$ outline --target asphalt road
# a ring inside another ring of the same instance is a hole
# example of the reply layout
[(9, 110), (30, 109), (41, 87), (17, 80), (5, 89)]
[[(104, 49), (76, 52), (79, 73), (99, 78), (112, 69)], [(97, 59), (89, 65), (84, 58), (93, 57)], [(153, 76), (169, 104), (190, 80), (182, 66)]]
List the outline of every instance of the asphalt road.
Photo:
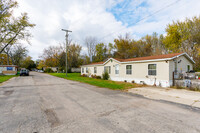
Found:
[(9, 81), (1, 86), (0, 87), (0, 133), (69, 133), (110, 133), (114, 132), (119, 133), (165, 133), (200, 133), (200, 109), (168, 102), (151, 100), (140, 96), (125, 92), (111, 90), (104, 88), (100, 88), (78, 82), (70, 81), (45, 74), (31, 72), (30, 77), (18, 77)]

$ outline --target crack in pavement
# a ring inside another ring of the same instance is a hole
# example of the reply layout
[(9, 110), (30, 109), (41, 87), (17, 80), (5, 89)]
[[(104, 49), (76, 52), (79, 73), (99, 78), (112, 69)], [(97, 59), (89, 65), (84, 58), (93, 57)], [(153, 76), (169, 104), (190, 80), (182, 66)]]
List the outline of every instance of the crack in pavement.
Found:
[(44, 111), (47, 117), (48, 121), (51, 125), (52, 128), (56, 127), (60, 125), (60, 121), (57, 116), (53, 109), (47, 109)]
[(15, 90), (7, 90), (6, 92), (5, 90), (3, 95), (7, 96), (11, 95), (14, 91)]

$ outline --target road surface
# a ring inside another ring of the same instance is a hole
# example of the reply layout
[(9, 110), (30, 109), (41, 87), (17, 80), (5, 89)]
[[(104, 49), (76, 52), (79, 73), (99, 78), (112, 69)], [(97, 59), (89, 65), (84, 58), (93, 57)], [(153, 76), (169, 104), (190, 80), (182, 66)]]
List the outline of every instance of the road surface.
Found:
[(97, 87), (77, 82), (67, 80), (40, 73), (31, 72), (29, 77), (18, 77), (9, 81), (1, 86), (0, 87), (0, 133), (77, 133), (129, 133), (139, 132), (142, 133), (169, 133), (173, 132), (178, 133), (200, 133), (200, 109), (178, 104), (155, 100), (151, 100), (140, 96), (125, 92), (115, 91), (109, 89)]

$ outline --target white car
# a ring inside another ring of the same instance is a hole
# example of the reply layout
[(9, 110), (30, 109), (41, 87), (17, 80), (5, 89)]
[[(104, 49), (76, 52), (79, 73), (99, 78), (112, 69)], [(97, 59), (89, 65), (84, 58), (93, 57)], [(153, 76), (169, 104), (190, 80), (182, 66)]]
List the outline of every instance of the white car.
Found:
[(41, 70), (39, 70), (37, 71), (43, 73), (45, 71)]

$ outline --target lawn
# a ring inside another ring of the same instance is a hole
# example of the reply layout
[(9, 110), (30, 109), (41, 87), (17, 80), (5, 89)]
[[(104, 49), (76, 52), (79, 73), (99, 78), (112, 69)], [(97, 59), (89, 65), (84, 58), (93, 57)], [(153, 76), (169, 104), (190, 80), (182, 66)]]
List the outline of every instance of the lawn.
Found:
[(11, 78), (18, 76), (16, 75), (0, 75), (0, 83), (4, 82), (10, 79)]
[(131, 83), (119, 82), (107, 80), (97, 79), (85, 77), (81, 77), (80, 74), (81, 73), (68, 73), (68, 77), (67, 78), (65, 73), (48, 73), (51, 75), (66, 79), (71, 80), (77, 81), (100, 87), (113, 89), (118, 90), (122, 90), (138, 87), (142, 86), (140, 85)]

